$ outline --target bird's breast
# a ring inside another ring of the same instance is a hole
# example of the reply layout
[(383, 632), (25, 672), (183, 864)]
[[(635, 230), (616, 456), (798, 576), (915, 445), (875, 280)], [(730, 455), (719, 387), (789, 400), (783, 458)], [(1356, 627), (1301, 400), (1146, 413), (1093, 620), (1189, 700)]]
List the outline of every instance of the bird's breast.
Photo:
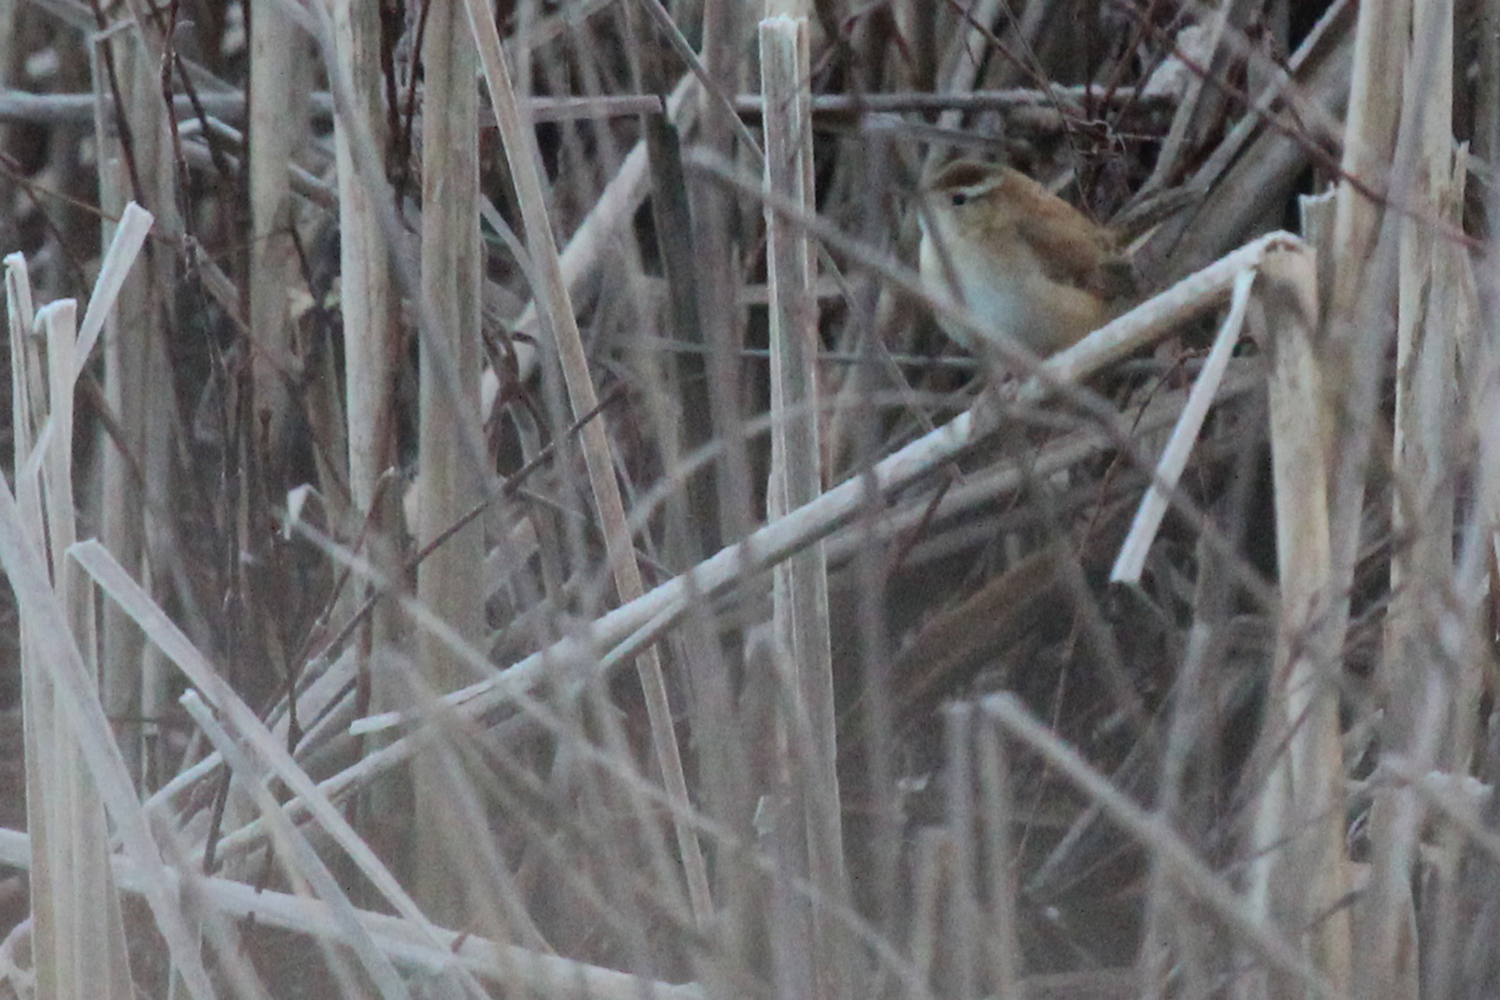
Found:
[[(962, 245), (961, 241), (949, 241), (946, 245), (948, 258), (963, 301), (984, 325), (1002, 330), (1036, 349), (1037, 307), (1046, 305), (1032, 301), (1038, 281), (1046, 282), (1035, 263), (1027, 260), (999, 260), (990, 255)], [(924, 227), (920, 253), (920, 268), (925, 283), (936, 295), (955, 294), (936, 241)], [(946, 333), (967, 349), (974, 350), (973, 340), (970, 332), (940, 316), (940, 324)]]

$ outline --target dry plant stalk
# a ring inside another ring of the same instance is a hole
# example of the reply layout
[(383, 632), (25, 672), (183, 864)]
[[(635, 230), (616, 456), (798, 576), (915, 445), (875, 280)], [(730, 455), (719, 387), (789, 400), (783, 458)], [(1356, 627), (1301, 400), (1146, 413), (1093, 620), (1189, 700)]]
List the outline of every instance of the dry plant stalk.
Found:
[[(539, 279), (548, 322), (555, 339), (574, 415), (580, 419), (598, 409), (598, 400), (550, 223), (536, 164), (534, 134), (524, 124), (493, 20), (477, 0), (465, 0), (485, 82), (499, 125), (525, 225), (526, 239)], [(613, 465), (612, 451), (603, 421), (591, 420), (582, 428), (583, 446), (589, 479), (606, 544), (611, 573), (622, 604), (635, 600), (645, 591)], [(690, 801), (659, 655), (653, 647), (639, 651), (637, 670), (646, 699), (654, 750), (664, 783), (673, 800), (685, 805)], [(692, 910), (699, 923), (706, 922), (712, 912), (707, 870), (695, 832), (678, 820), (675, 827)]]
[[(602, 1000), (634, 1000), (646, 989), (665, 1000), (702, 1000), (704, 994), (697, 986), (645, 981), (632, 975), (498, 943), (470, 934), (449, 931), (436, 947), (403, 918), (360, 909), (354, 915), (364, 933), (392, 959), (436, 975), (456, 961), (472, 974), (520, 983), (544, 997), (568, 997), (582, 994)], [(237, 919), (248, 919), (331, 941), (348, 942), (349, 930), (335, 919), (328, 904), (302, 896), (262, 889), (228, 879), (211, 877), (194, 880), (193, 891), (219, 912)], [(155, 872), (141, 869), (128, 859), (115, 855), (111, 859), (115, 882), (126, 892), (143, 894), (149, 886), (165, 878), (174, 888), (182, 877), (179, 868)], [(21, 867), (29, 863), (30, 838), (15, 831), (0, 830), (0, 862)]]
[[(67, 638), (37, 636), (31, 623), (23, 621), (21, 638), (28, 800), (32, 846), (33, 919), (31, 937), (37, 991), (44, 996), (71, 996), (93, 990), (106, 997), (129, 997), (131, 989), (123, 926), (115, 886), (106, 868), (109, 847), (103, 812), (76, 742), (68, 737), (67, 719), (39, 657), (60, 655), (54, 646)], [(96, 646), (93, 591), (82, 583), (65, 552), (76, 533), (72, 418), (76, 378), (102, 328), (150, 226), (150, 216), (130, 204), (105, 261), (81, 329), (75, 328), (76, 305), (69, 300), (33, 313), (29, 274), (21, 257), (6, 258), (6, 282), (11, 354), (15, 467), (32, 544), (49, 554), (55, 569), (53, 584), (68, 610), (73, 639), (92, 657)]]
[[(772, 839), (786, 842), (788, 858), (805, 859), (809, 878), (827, 905), (843, 906), (848, 900), (837, 772), (836, 716), (830, 645), (827, 566), (822, 543), (814, 543), (777, 566), (773, 577), (773, 627), (777, 648), (775, 676), (755, 679), (777, 691), (777, 774), (772, 780), (773, 794), (782, 805), (767, 821)], [(818, 304), (813, 288), (816, 275), (814, 244), (807, 233), (767, 208), (767, 281), (770, 289), (771, 417), (773, 422), (767, 516), (773, 521), (815, 500), (823, 491), (822, 449), (820, 444)], [(758, 33), (765, 115), (765, 186), (768, 193), (811, 212), (815, 209), (811, 119), (807, 83), (810, 73), (807, 17), (784, 15), (761, 20)], [(815, 907), (810, 914), (788, 913), (776, 926), (793, 941), (809, 932), (813, 954), (819, 957), (803, 990), (843, 1000), (852, 994), (850, 951), (825, 914)]]
[[(628, 656), (640, 645), (656, 641), (681, 618), (692, 601), (712, 597), (814, 543), (850, 521), (871, 495), (889, 496), (928, 477), (994, 432), (995, 406), (984, 398), (972, 409), (878, 462), (863, 480), (851, 479), (825, 490), (815, 500), (758, 529), (743, 541), (725, 548), (683, 574), (594, 620), (586, 644), (569, 637), (526, 657), (497, 674), (445, 697), (444, 701), (472, 716), (491, 711), (545, 683), (551, 665), (592, 661), (591, 650), (601, 651), (600, 670), (616, 666), (623, 646)], [(1019, 400), (1040, 400), (1061, 386), (1077, 383), (1140, 347), (1155, 342), (1185, 318), (1221, 303), (1243, 271), (1258, 265), (1272, 252), (1299, 247), (1301, 242), (1288, 233), (1270, 233), (1181, 282), (1041, 364), (1037, 374), (1014, 388)], [(403, 713), (390, 713), (361, 720), (352, 729), (357, 735), (402, 724)], [(887, 277), (904, 284), (912, 295), (922, 295), (916, 275), (892, 268)], [(958, 322), (978, 324), (968, 311), (950, 303), (936, 303)], [(782, 210), (827, 240), (815, 220), (781, 206)], [(350, 557), (363, 573), (373, 572), (366, 562)]]
[(69, 553), (90, 576), (130, 616), (237, 733), (240, 738), (283, 783), (305, 799), (327, 833), (340, 845), (371, 883), (401, 915), (435, 942), (438, 938), (436, 930), (401, 885), (339, 811), (317, 789), (289, 752), (162, 610), (97, 542), (83, 541)]
[[(1263, 267), (1267, 285), (1263, 340), (1271, 357), (1270, 412), (1280, 590), (1278, 632), (1266, 721), (1257, 747), (1262, 771), (1249, 850), (1253, 858), (1249, 892), (1256, 914), (1278, 926), (1301, 930), (1307, 956), (1340, 994), (1346, 992), (1350, 981), (1351, 941), (1347, 910), (1338, 908), (1349, 882), (1342, 812), (1328, 807), (1341, 799), (1344, 770), (1338, 727), (1335, 670), (1341, 638), (1333, 613), (1328, 506), (1326, 386), (1313, 349), (1313, 323), (1318, 315), (1316, 263), (1310, 254), (1270, 254)], [(1262, 988), (1277, 996), (1294, 986), (1273, 976)], [(1252, 997), (1257, 987), (1253, 982), (1245, 986)]]
[[(479, 377), (484, 353), (481, 343), (481, 283), (485, 268), (479, 233), (478, 94), (473, 82), (477, 66), (474, 45), (457, 3), (441, 3), (429, 8), (423, 54), (428, 105), (446, 112), (425, 116), (422, 152), (421, 295), (438, 325), (421, 343), (418, 451), (421, 464), (416, 486), (415, 544), (422, 549), (432, 544), (487, 495), (489, 484), (483, 456), (470, 450), (479, 439)], [(415, 889), (426, 913), (440, 921), (457, 925), (473, 922), (493, 934), (490, 896), (470, 876), (474, 835), (452, 804), (454, 785), (468, 779), (443, 768), (437, 746), (417, 758), (413, 773), (413, 811), (437, 820), (434, 830), (423, 831), (412, 823)], [(486, 619), (480, 577), (484, 541), (483, 522), (472, 522), (434, 552), (417, 568), (417, 600), (441, 612), (466, 643), (482, 643)], [(455, 690), (470, 676), (463, 662), (428, 634), (418, 632), (416, 643), (418, 678), (432, 696)], [(456, 383), (444, 378), (456, 372)]]
[[(80, 369), (76, 303), (69, 299), (33, 312), (30, 282), (23, 258), (15, 254), (6, 259), (7, 309), (11, 343), (16, 496), (0, 485), (0, 561), (22, 608), (22, 672), (26, 749), (28, 811), (33, 824), (30, 865), (34, 877), (32, 951), (41, 996), (75, 996), (91, 991), (113, 998), (130, 997), (133, 991), (119, 900), (109, 868), (110, 847), (105, 810), (138, 862), (158, 867), (160, 855), (99, 699), (92, 591), (68, 556), (76, 532), (72, 445), (73, 394)], [(207, 998), (213, 994), (177, 903), (157, 881), (147, 889), (156, 917), (193, 996)], [(137, 255), (149, 217), (126, 226), (94, 306), (85, 348), (91, 345), (120, 285), (115, 279)], [(40, 347), (37, 324), (45, 330), (45, 357)]]
[(289, 168), (305, 141), (306, 121), (305, 107), (309, 85), (306, 36), (280, 4), (269, 3), (251, 20), (249, 129), (254, 138), (250, 151), (250, 201), (251, 223), (248, 317), (252, 342), (268, 346), (269, 353), (255, 355), (255, 411), (267, 443), (266, 457), (272, 469), (284, 462), (285, 436), (291, 403), (286, 380), (295, 373), (278, 369), (274, 359), (288, 355), (292, 345), (289, 290), (297, 285)]
[[(1335, 1), (1319, 8), (1254, 0), (1182, 6), (1180, 26), (1117, 3), (767, 3), (754, 91), (749, 7), (729, 0), (642, 0), (649, 33), (602, 0), (520, 5), (502, 25), (480, 0), (430, 5), (426, 53), (415, 44), (419, 3), (257, 3), (247, 49), (217, 4), (191, 4), (204, 36), (141, 0), (94, 12), (73, 0), (34, 0), (4, 39), (31, 77), (0, 64), (0, 121), (25, 120), (52, 145), (45, 170), (4, 160), (1, 184), (44, 214), (39, 289), (89, 285), (69, 270), (97, 252), (56, 205), (86, 202), (63, 167), (92, 119), (108, 256), (75, 339), (68, 305), (42, 313), (53, 342), (37, 354), (26, 281), (12, 282), (14, 495), (0, 490), (0, 555), (21, 608), (32, 837), (0, 830), (0, 862), (32, 867), (33, 945), (42, 996), (108, 976), (120, 997), (130, 988), (113, 885), (144, 894), (187, 991), (209, 997), (205, 942), (242, 996), (266, 996), (237, 939), (247, 920), (304, 935), (336, 994), (414, 995), (436, 976), (465, 996), (496, 988), (565, 996), (1049, 997), (1085, 988), (1118, 996), (1488, 996), (1482, 953), (1497, 849), (1472, 778), (1500, 768), (1491, 721), (1478, 719), (1495, 532), (1495, 360), (1479, 335), (1480, 272), (1458, 238), (1467, 166), (1455, 132), (1491, 160), (1500, 63), (1487, 32), (1457, 31), (1455, 6), (1493, 26), (1500, 2)], [(903, 266), (904, 183), (959, 144), (1025, 161), (1102, 221), (1159, 194), (1169, 208), (1136, 257), (1161, 292), (1058, 357), (1007, 356), (1023, 377), (961, 404), (906, 305), (973, 326), (958, 302), (930, 300)], [(349, 797), (418, 760), (423, 846), (467, 837), (448, 887), (388, 864)], [(267, 717), (226, 678), (283, 668), (266, 584), (323, 611)], [(662, 102), (688, 148), (686, 185), (659, 173), (647, 231), (648, 154), (637, 123), (579, 117), (656, 113)], [(200, 441), (184, 417), (207, 370), (269, 413)], [(818, 424), (848, 399), (866, 428), (860, 478), (823, 483)], [(421, 274), (397, 193), (408, 92), (426, 145)], [(713, 473), (721, 550), (705, 559), (676, 547), (683, 481)], [(422, 545), (471, 516), (435, 557), (402, 558), (391, 468), (418, 463)], [(412, 713), (361, 698), (372, 660), (396, 679), (416, 661), (452, 668)], [(1308, 207), (1307, 242), (1271, 230), (1311, 164), (1337, 184), (1330, 222)], [(415, 372), (393, 335), (404, 322), (421, 336), (425, 437), (414, 450), (392, 389)], [(459, 45), (478, 52), (517, 198), (489, 206), (475, 187), (506, 182)], [(47, 76), (44, 46), (91, 33), (95, 94), (16, 91), (80, 89), (77, 75)], [(1146, 916), (1146, 932), (1122, 945), (1071, 909), (1070, 890)], [(481, 321), (509, 359), (487, 441), (478, 418)], [(1152, 868), (1145, 902), (1096, 877), (1095, 843)], [(178, 666), (190, 732), (109, 728), (164, 717), (165, 663)], [(770, 773), (797, 797), (770, 839), (750, 815)], [(562, 357), (568, 400), (543, 416), (528, 379), (554, 353)], [(289, 247), (336, 208), (342, 251), (308, 240), (305, 276)], [(648, 707), (607, 699), (608, 681), (636, 663)], [(240, 488), (233, 517), (194, 509), (217, 479)], [(235, 874), (266, 869), (277, 889), (192, 873), (211, 858)], [(1109, 951), (1089, 980), (1027, 973)], [(329, 92), (308, 95), (307, 32), (320, 45)], [(305, 419), (317, 438), (311, 459), (273, 424)], [(782, 641), (737, 653), (770, 607)], [(161, 219), (151, 250), (126, 202), (134, 194)], [(665, 638), (683, 667), (671, 702), (656, 648)], [(344, 367), (324, 315), (340, 277)], [(478, 217), (511, 249), (480, 264)], [(1369, 835), (1346, 838), (1347, 811), (1369, 799)], [(342, 426), (312, 419), (344, 380)], [(635, 78), (627, 45), (668, 40)], [(85, 954), (65, 932), (83, 921), (108, 947)], [(0, 946), (0, 975), (12, 974), (25, 929)], [(260, 237), (247, 241), (234, 207), (248, 195)], [(1379, 423), (1384, 385), (1394, 384), (1394, 438)], [(285, 502), (287, 535), (268, 541), (264, 522)], [(593, 505), (573, 503), (578, 465), (586, 464)], [(763, 526), (755, 515), (768, 454), (773, 471)], [(699, 425), (676, 429), (657, 387)], [(1229, 304), (1218, 334), (1190, 320)], [(288, 339), (288, 297), (311, 304)]]
[(1348, 994), (1325, 981), (1320, 972), (1294, 945), (1267, 927), (1253, 907), (1236, 895), (1193, 852), (1169, 826), (1131, 801), (1084, 761), (1077, 752), (1029, 714), (1013, 695), (1003, 694), (983, 698), (980, 708), (1012, 737), (1032, 747), (1098, 804), (1166, 867), (1182, 890), (1233, 931), (1241, 944), (1297, 990), (1311, 996), (1340, 1000)]
[[(104, 398), (122, 435), (121, 447), (106, 450), (99, 501), (101, 538), (134, 573), (142, 571), (148, 540), (148, 509), (160, 509), (171, 465), (171, 374), (163, 346), (167, 338), (163, 298), (177, 271), (168, 255), (149, 254), (121, 277), (122, 285), (103, 318)], [(100, 142), (99, 205), (107, 220), (128, 217), (138, 181), (152, 213), (172, 227), (176, 186), (171, 169), (164, 116), (159, 104), (159, 60), (153, 61), (145, 32), (129, 32), (94, 43), (90, 52), (97, 87), (91, 99), (96, 135), (108, 137)], [(104, 611), (100, 685), (107, 712), (114, 718), (155, 717), (162, 703), (148, 650), (136, 629), (110, 606)], [(133, 775), (148, 773), (154, 752), (144, 726), (128, 726), (121, 729), (122, 746)], [(107, 68), (113, 66), (127, 106), (114, 110)], [(131, 124), (129, 145), (114, 124), (117, 113)], [(118, 239), (107, 221), (103, 227), (106, 239)]]
[[(1452, 429), (1457, 400), (1454, 388), (1462, 329), (1460, 288), (1440, 288), (1438, 281), (1457, 276), (1445, 262), (1460, 254), (1435, 224), (1460, 221), (1466, 157), (1452, 146), (1453, 5), (1445, 1), (1421, 5), (1416, 14), (1402, 113), (1420, 116), (1417, 157), (1421, 165), (1409, 187), (1397, 194), (1420, 215), (1401, 221), (1396, 339), (1396, 399), (1392, 465), (1392, 531), (1407, 541), (1390, 559), (1391, 600), (1379, 677), (1389, 702), (1382, 740), (1408, 764), (1422, 770), (1440, 766), (1467, 772), (1473, 747), (1465, 717), (1473, 703), (1459, 698), (1476, 690), (1478, 680), (1469, 664), (1456, 659), (1446, 665), (1432, 656), (1434, 625), (1454, 578), (1453, 540), (1456, 484), (1461, 473), (1454, 460)], [(1370, 814), (1372, 865), (1360, 913), (1362, 938), (1369, 952), (1356, 985), (1365, 995), (1414, 1000), (1421, 994), (1416, 903), (1411, 888), (1418, 861), (1424, 809), (1416, 791), (1399, 787), (1376, 791)]]
[[(360, 518), (373, 515), (377, 484), (393, 460), (390, 445), (395, 433), (391, 394), (395, 324), (386, 249), (370, 202), (373, 195), (359, 181), (345, 127), (335, 118), (335, 146), (339, 184), (340, 266), (345, 347), (346, 414), (348, 425), (348, 475), (353, 513)], [(335, 5), (336, 40), (352, 90), (361, 104), (350, 111), (367, 122), (377, 143), (382, 143), (383, 102), (381, 93), (378, 10), (355, 0), (343, 0)]]

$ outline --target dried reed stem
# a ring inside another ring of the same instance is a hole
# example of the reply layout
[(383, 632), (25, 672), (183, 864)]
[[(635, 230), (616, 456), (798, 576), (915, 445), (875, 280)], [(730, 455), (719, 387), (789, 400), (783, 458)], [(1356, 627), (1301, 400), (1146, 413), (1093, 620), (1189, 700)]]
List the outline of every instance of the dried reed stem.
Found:
[[(554, 334), (575, 418), (594, 412), (599, 404), (553, 235), (536, 165), (535, 138), (522, 117), (490, 12), (476, 0), (465, 1), (491, 103), (495, 111), (524, 220), (527, 241), (541, 285), (538, 301), (544, 304), (549, 326)], [(583, 446), (587, 469), (615, 583), (622, 605), (635, 600), (645, 591), (614, 470), (612, 450), (603, 420), (591, 420), (582, 428)], [(637, 669), (645, 696), (657, 763), (671, 798), (684, 804), (690, 801), (659, 656), (655, 648), (647, 648), (637, 658)], [(694, 916), (705, 923), (712, 912), (706, 865), (695, 833), (679, 820), (676, 831)]]
[[(770, 680), (778, 689), (778, 739), (780, 798), (801, 808), (773, 818), (774, 837), (786, 844), (790, 857), (805, 854), (809, 878), (830, 904), (841, 905), (847, 898), (837, 763), (836, 719), (830, 645), (826, 555), (816, 542), (776, 566), (773, 576), (773, 628), (788, 674)], [(770, 329), (772, 444), (767, 513), (772, 521), (815, 500), (823, 492), (822, 450), (820, 445), (818, 304), (814, 293), (815, 249), (808, 233), (768, 207), (766, 212)], [(765, 185), (770, 196), (815, 211), (811, 123), (807, 84), (810, 73), (806, 17), (767, 17), (758, 27), (762, 85), (765, 100)], [(779, 934), (801, 936), (800, 923), (808, 919), (813, 954), (820, 956), (807, 987), (821, 997), (847, 997), (852, 957), (817, 910), (778, 922)]]

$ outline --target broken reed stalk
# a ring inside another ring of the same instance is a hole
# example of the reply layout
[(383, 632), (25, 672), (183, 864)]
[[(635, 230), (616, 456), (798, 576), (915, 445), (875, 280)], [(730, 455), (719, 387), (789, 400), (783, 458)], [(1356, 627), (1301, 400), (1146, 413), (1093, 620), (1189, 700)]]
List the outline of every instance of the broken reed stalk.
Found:
[[(1401, 99), (1411, 18), (1410, 0), (1382, 0), (1359, 6), (1355, 30), (1349, 109), (1346, 119), (1340, 183), (1336, 187), (1327, 315), (1321, 362), (1331, 382), (1328, 387), (1331, 426), (1340, 433), (1327, 441), (1330, 474), (1329, 489), (1333, 593), (1350, 593), (1363, 518), (1366, 467), (1377, 388), (1383, 366), (1388, 324), (1380, 320), (1391, 304), (1396, 272), (1393, 222), (1386, 220), (1382, 205), (1372, 202), (1364, 192), (1390, 192), (1396, 189), (1395, 165), (1411, 154), (1410, 141), (1400, 143)], [(1344, 633), (1349, 612), (1346, 597), (1333, 610), (1338, 634)], [(1408, 118), (1405, 131), (1415, 134)]]
[[(1440, 621), (1456, 619), (1457, 628), (1434, 629), (1428, 634), (1443, 637), (1443, 650), (1455, 669), (1446, 676), (1449, 740), (1438, 748), (1437, 766), (1454, 775), (1467, 775), (1484, 766), (1485, 754), (1480, 742), (1481, 730), (1467, 710), (1482, 699), (1485, 635), (1484, 586), (1476, 580), (1491, 545), (1493, 495), (1487, 491), (1487, 465), (1492, 459), (1485, 443), (1484, 403), (1493, 375), (1493, 358), (1482, 344), (1478, 282), (1475, 265), (1460, 246), (1441, 237), (1434, 245), (1432, 314), (1428, 323), (1453, 325), (1458, 355), (1451, 368), (1457, 390), (1454, 398), (1435, 399), (1422, 407), (1461, 422), (1445, 425), (1474, 427), (1474, 455), (1466, 455), (1451, 437), (1444, 435), (1446, 468), (1454, 484), (1471, 474), (1479, 484), (1466, 531), (1448, 573), (1453, 601), (1444, 593)], [(1442, 996), (1459, 975), (1462, 936), (1471, 885), (1460, 866), (1469, 855), (1470, 832), (1457, 822), (1444, 825), (1432, 856), (1437, 888), (1424, 962), (1430, 958), (1432, 995)], [(1467, 150), (1460, 146), (1453, 159), (1451, 179), (1436, 191), (1437, 217), (1457, 219), (1467, 186)], [(1427, 380), (1424, 395), (1450, 392)]]
[(949, 901), (941, 910), (953, 922), (946, 930), (946, 951), (950, 955), (948, 971), (955, 980), (953, 996), (958, 1000), (979, 1000), (982, 913), (978, 894), (984, 882), (980, 875), (975, 838), (978, 817), (975, 810), (973, 769), (975, 753), (973, 705), (960, 703), (946, 707), (943, 718), (946, 765), (944, 773), (944, 792), (949, 865)]
[[(28, 732), (36, 735), (29, 748), (37, 750), (37, 787), (32, 787), (28, 771), (28, 812), (50, 813), (46, 826), (61, 891), (55, 895), (57, 911), (59, 995), (102, 987), (101, 996), (123, 1000), (132, 994), (119, 899), (108, 870), (109, 837), (103, 811), (75, 739), (69, 739), (66, 715), (54, 702), (55, 692), (40, 693), (46, 682), (42, 667), (32, 663), (29, 678), (42, 697), (29, 699)], [(45, 531), (36, 530), (32, 537), (40, 549), (45, 540), (52, 570), (52, 585), (68, 615), (71, 635), (93, 680), (98, 677), (95, 593), (65, 554), (77, 536), (73, 415), (77, 374), (77, 302), (66, 298), (37, 310), (33, 333), (43, 333), (49, 393), (46, 408), (52, 431), (51, 439), (41, 444)]]
[[(97, 991), (121, 998), (132, 995), (119, 902), (108, 871), (109, 837), (103, 820), (106, 811), (128, 854), (152, 870), (161, 868), (161, 856), (99, 698), (92, 628), (92, 606), (66, 551), (74, 536), (75, 501), (72, 482), (72, 389), (78, 373), (74, 303), (70, 299), (43, 310), (49, 351), (44, 385), (42, 359), (37, 352), (29, 278), (22, 258), (13, 254), (6, 262), (7, 307), (12, 344), (17, 496), (0, 483), (0, 561), (20, 608), (23, 657), (23, 710), (26, 719), (28, 810), (33, 821), (32, 866), (37, 873), (33, 942), (39, 989)], [(158, 879), (146, 890), (159, 927), (192, 996), (205, 1000), (213, 994), (182, 911)]]
[(980, 845), (982, 866), (988, 890), (988, 907), (979, 930), (989, 965), (990, 978), (998, 996), (1021, 996), (1023, 989), (1024, 954), (1020, 942), (1021, 912), (1019, 901), (1015, 839), (1011, 831), (1018, 816), (1012, 791), (1008, 750), (991, 725), (975, 726), (980, 828), (983, 838)]
[[(34, 658), (43, 653), (26, 622), (22, 622), (22, 670), (28, 720), (26, 727), (28, 807), (38, 862), (32, 884), (34, 915), (32, 937), (40, 990), (77, 991), (82, 983), (102, 996), (127, 997), (130, 988), (118, 902), (110, 879), (100, 866), (109, 849), (97, 798), (73, 740), (67, 738), (47, 682)], [(45, 327), (46, 347), (34, 326), (28, 272), (20, 256), (7, 259), (8, 311), (11, 327), (13, 422), (19, 488), (34, 499), (22, 506), (33, 509), (39, 458), (44, 464), (47, 532), (38, 519), (31, 527), (37, 545), (48, 539), (55, 548), (53, 565), (61, 568), (55, 583), (66, 598), (80, 648), (92, 653), (96, 646), (92, 588), (80, 586), (72, 562), (60, 557), (74, 533), (73, 436), (73, 386), (105, 324), (150, 226), (151, 216), (130, 203), (104, 257), (94, 293), (75, 342), (71, 306), (44, 309), (39, 317)], [(46, 394), (37, 379), (44, 369), (50, 379)], [(49, 422), (56, 425), (43, 441), (36, 437)]]
[(1247, 268), (1236, 280), (1229, 309), (1203, 368), (1195, 382), (1188, 402), (1156, 469), (1156, 482), (1151, 485), (1137, 512), (1136, 518), (1111, 571), (1111, 582), (1139, 583), (1147, 553), (1168, 508), (1168, 494), (1176, 489), (1192, 449), (1198, 438), (1241, 335), (1256, 272)]
[[(1341, 801), (1344, 772), (1338, 725), (1337, 681), (1342, 636), (1334, 620), (1328, 511), (1326, 381), (1314, 351), (1314, 323), (1318, 313), (1316, 264), (1311, 254), (1269, 254), (1262, 269), (1266, 286), (1264, 310), (1255, 314), (1270, 360), (1270, 423), (1280, 599), (1277, 642), (1266, 716), (1257, 747), (1260, 780), (1248, 850), (1251, 860), (1249, 896), (1261, 918), (1283, 928), (1308, 928), (1307, 956), (1339, 993), (1349, 988), (1351, 938), (1347, 909), (1339, 908), (1349, 881)], [(1290, 987), (1270, 970), (1272, 994)]]
[[(106, 997), (122, 1000), (129, 996), (130, 984), (118, 898), (105, 866), (109, 848), (102, 812), (44, 664), (57, 645), (72, 640), (93, 656), (92, 592), (79, 586), (74, 568), (58, 561), (52, 584), (68, 616), (69, 634), (53, 637), (37, 632), (35, 621), (20, 621), (20, 661), (25, 749), (27, 811), (32, 835), (32, 945), (39, 992), (72, 996), (95, 982)], [(75, 302), (66, 301), (32, 313), (29, 274), (19, 254), (7, 259), (8, 314), (11, 336), (14, 462), (29, 542), (50, 559), (62, 554), (75, 532), (72, 434)]]

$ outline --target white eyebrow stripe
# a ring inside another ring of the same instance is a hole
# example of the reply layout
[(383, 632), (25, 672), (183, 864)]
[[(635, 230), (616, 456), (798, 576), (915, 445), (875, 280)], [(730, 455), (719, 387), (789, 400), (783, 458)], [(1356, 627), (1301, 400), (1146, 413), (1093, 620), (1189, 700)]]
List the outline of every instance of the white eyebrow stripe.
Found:
[(993, 177), (974, 183), (946, 189), (953, 193), (961, 193), (969, 197), (979, 197), (999, 187), (1004, 181), (1004, 177)]

